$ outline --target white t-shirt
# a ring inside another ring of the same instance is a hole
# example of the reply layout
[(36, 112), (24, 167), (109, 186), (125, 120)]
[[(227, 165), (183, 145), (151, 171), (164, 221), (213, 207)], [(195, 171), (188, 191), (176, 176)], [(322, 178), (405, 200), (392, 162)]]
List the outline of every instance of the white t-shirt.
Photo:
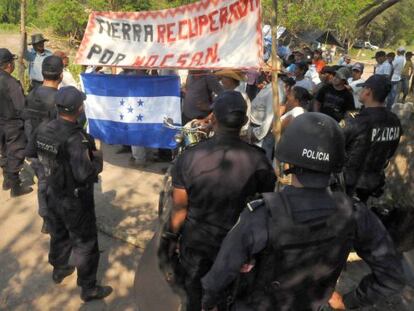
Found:
[(392, 72), (392, 67), (390, 63), (387, 60), (382, 63), (383, 64), (378, 64), (375, 71), (375, 74), (382, 75), (386, 75), (390, 77)]
[(393, 62), (393, 66), (394, 70), (391, 81), (393, 81), (397, 82), (401, 80), (401, 75), (404, 68), (406, 62), (406, 58), (404, 56), (400, 55), (398, 57), (397, 55), (395, 59)]
[(355, 108), (359, 109), (362, 107), (362, 103), (359, 100), (359, 95), (363, 88), (356, 85), (366, 82), (365, 81), (365, 80), (361, 78), (362, 79), (357, 80), (353, 80), (353, 78), (349, 78), (348, 81), (349, 86), (352, 88), (352, 92), (354, 97), (355, 107)]
[(66, 68), (64, 68), (63, 71), (63, 78), (59, 86), (59, 88), (61, 88), (67, 86), (73, 86), (79, 89), (79, 85), (74, 78), (71, 72)]
[(297, 86), (305, 88), (308, 92), (313, 93), (314, 87), (314, 85), (312, 81), (307, 78), (302, 79), (304, 80), (296, 81), (295, 87), (296, 86)]
[(305, 78), (307, 78), (312, 81), (314, 85), (319, 85), (317, 84), (321, 83), (320, 77), (318, 71), (317, 73), (316, 67), (315, 65), (311, 65), (305, 75)]
[(291, 116), (293, 119), (304, 113), (305, 113), (305, 109), (302, 107), (296, 107), (294, 108), (283, 115), (280, 120), (282, 121)]

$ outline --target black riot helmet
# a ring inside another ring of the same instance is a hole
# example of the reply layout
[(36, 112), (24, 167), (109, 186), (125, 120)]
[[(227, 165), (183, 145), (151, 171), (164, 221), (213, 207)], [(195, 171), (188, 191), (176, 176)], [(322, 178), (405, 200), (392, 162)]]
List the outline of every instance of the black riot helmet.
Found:
[(337, 122), (332, 118), (324, 114), (313, 112), (309, 112), (301, 115), (294, 119), (286, 129), (277, 145), (275, 157), (280, 161), (291, 164), (296, 167), (320, 173), (327, 174), (333, 173), (341, 171), (345, 160), (345, 139), (342, 131)]

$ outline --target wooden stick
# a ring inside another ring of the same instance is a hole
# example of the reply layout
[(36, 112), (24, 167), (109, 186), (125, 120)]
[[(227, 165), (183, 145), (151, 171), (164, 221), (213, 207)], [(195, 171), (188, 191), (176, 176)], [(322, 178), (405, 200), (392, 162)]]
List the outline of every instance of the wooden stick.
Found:
[(277, 14), (278, 0), (273, 0), (272, 25), (272, 82), (273, 104), (274, 117), (273, 124), (273, 133), (275, 137), (276, 145), (279, 140), (281, 133), (280, 110), (278, 81), (279, 63), (277, 53), (277, 46), (278, 48), (277, 37), (278, 30), (277, 23)]
[(21, 9), (20, 28), (21, 40), (20, 44), (19, 57), (18, 65), (19, 63), (18, 72), (18, 77), (21, 83), (24, 85), (24, 74), (25, 70), (24, 59), (25, 49), (26, 49), (25, 45), (26, 19), (26, 0), (21, 0)]

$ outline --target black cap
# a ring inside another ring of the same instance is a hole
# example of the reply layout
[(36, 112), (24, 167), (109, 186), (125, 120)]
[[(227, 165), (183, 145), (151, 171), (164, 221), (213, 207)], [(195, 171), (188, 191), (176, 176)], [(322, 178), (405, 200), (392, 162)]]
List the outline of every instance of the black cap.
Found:
[(42, 67), (42, 74), (55, 75), (61, 74), (63, 70), (64, 65), (62, 60), (59, 56), (52, 55), (47, 57), (43, 60)]
[(228, 116), (234, 113), (239, 113), (245, 116), (247, 111), (247, 104), (243, 97), (241, 93), (236, 91), (225, 91), (218, 96), (215, 100), (213, 106), (213, 112), (217, 120), (224, 125), (228, 125), (227, 122)]
[(374, 75), (367, 79), (364, 83), (357, 84), (357, 87), (362, 87), (371, 89), (379, 98), (387, 97), (390, 92), (391, 92), (392, 86), (390, 79), (387, 76), (383, 75)]
[(336, 74), (336, 69), (334, 67), (330, 66), (326, 66), (322, 68), (321, 73), (324, 74), (334, 74), (332, 75)]
[(0, 64), (2, 64), (10, 62), (13, 60), (17, 59), (17, 56), (11, 53), (8, 49), (4, 48), (0, 48)]
[(80, 91), (76, 88), (72, 86), (68, 86), (59, 89), (57, 93), (55, 101), (56, 101), (56, 105), (59, 111), (59, 112), (63, 112), (71, 114), (77, 110), (83, 103), (86, 98), (86, 94)]
[(372, 58), (385, 57), (386, 57), (386, 52), (384, 51), (380, 51), (376, 52), (375, 56)]

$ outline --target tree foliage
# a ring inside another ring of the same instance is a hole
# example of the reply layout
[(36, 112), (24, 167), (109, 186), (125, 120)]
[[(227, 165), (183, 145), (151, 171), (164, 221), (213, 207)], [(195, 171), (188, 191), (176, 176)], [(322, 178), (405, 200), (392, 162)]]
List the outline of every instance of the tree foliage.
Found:
[[(394, 43), (403, 40), (409, 42), (413, 40), (413, 24), (414, 0), (278, 0), (278, 24), (283, 25), (293, 32), (317, 29), (327, 29), (336, 31), (341, 40), (347, 39), (351, 41), (366, 36), (373, 38), (378, 42)], [(39, 28), (49, 27), (60, 35), (74, 35), (80, 38), (87, 23), (87, 18), (90, 11), (130, 11), (153, 10), (175, 7), (197, 1), (195, 0), (28, 0), (28, 25), (33, 24)], [(0, 23), (11, 23), (17, 24), (19, 20), (19, 0), (0, 0)], [(264, 22), (269, 23), (273, 9), (272, 0), (262, 0)], [(372, 19), (374, 12), (379, 12), (382, 14)], [(381, 8), (387, 8), (384, 14)], [(369, 25), (365, 24), (369, 19)]]

